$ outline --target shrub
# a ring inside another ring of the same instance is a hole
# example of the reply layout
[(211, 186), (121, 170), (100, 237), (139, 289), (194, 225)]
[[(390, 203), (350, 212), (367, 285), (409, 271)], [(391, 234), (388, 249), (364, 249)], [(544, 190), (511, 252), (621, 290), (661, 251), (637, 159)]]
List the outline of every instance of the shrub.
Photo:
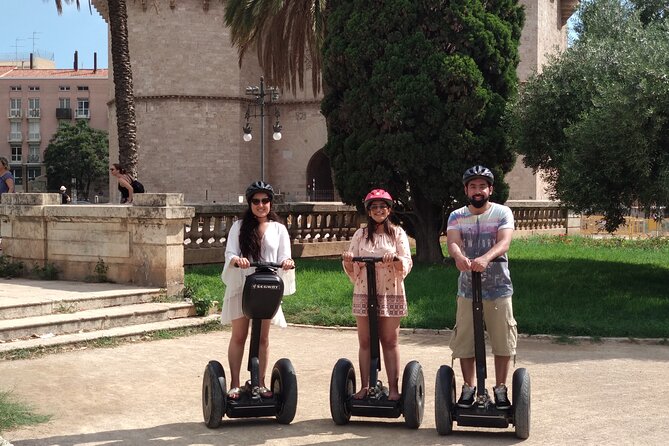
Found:
[(23, 262), (19, 261), (14, 261), (9, 258), (4, 256), (0, 256), (0, 277), (6, 278), (10, 278), (19, 277), (23, 275), (24, 271), (24, 266)]

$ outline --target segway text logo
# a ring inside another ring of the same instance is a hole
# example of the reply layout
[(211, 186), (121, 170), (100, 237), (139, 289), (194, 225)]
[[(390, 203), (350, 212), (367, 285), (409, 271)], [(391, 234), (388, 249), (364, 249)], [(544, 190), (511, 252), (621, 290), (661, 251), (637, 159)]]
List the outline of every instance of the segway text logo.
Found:
[(277, 289), (280, 287), (277, 285), (269, 285), (257, 284), (253, 284), (252, 287), (254, 289)]

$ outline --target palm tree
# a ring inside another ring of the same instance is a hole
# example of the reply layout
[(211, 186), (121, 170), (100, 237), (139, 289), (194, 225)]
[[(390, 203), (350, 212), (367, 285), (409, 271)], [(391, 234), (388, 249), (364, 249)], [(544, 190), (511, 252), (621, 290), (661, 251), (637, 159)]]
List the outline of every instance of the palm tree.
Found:
[(276, 85), (289, 88), (294, 92), (299, 88), (304, 89), (304, 73), (307, 68), (312, 69), (312, 85), (315, 96), (321, 89), (321, 75), (322, 61), (321, 52), (325, 30), (325, 10), (327, 6), (327, 0), (229, 0), (226, 4), (225, 22), (230, 29), (232, 44), (238, 47), (240, 67), (244, 55), (252, 46), (256, 46), (260, 65), (269, 81)]
[[(136, 125), (132, 73), (129, 53), (127, 19), (126, 0), (107, 0), (111, 40), (112, 65), (113, 67), (119, 153), (119, 161), (133, 178), (137, 177), (138, 146), (136, 135)], [(76, 3), (76, 7), (80, 10), (80, 0), (55, 0), (55, 4), (59, 14), (62, 14), (63, 2), (67, 4)], [(91, 9), (91, 1), (88, 0), (89, 12)]]

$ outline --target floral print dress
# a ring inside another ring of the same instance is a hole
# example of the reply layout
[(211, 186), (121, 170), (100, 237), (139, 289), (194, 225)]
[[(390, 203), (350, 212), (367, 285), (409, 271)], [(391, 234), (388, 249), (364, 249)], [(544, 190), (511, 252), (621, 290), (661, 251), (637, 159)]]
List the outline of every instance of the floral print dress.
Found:
[[(378, 307), (378, 317), (402, 317), (407, 315), (408, 311), (404, 284), (403, 280), (411, 270), (412, 266), (408, 237), (402, 227), (394, 227), (395, 235), (391, 236), (384, 233), (374, 235), (373, 243), (367, 240), (367, 228), (359, 228), (352, 238), (349, 250), (355, 256), (369, 256), (380, 257), (389, 252), (395, 253), (402, 263), (402, 271), (396, 271), (393, 263), (387, 264), (379, 263), (375, 264)], [(367, 280), (366, 265), (354, 261), (354, 270), (350, 273), (344, 269), (354, 286), (352, 310), (354, 316), (367, 316)]]

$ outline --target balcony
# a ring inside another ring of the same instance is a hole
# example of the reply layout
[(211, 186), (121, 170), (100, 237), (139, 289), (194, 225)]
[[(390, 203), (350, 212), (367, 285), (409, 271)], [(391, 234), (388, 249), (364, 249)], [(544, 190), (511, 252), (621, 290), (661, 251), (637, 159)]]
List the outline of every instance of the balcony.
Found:
[(28, 118), (33, 118), (31, 119), (40, 118), (40, 109), (36, 108), (38, 109), (29, 109), (28, 112)]
[(77, 109), (75, 112), (75, 118), (80, 119), (90, 119), (90, 110), (88, 109)]
[(22, 110), (20, 109), (10, 109), (8, 115), (9, 118), (12, 119), (20, 119), (22, 116)]
[(59, 119), (67, 119), (71, 120), (72, 118), (72, 109), (70, 108), (57, 108), (56, 111), (56, 118)]
[(33, 154), (28, 156), (28, 163), (40, 163), (40, 155), (36, 154)]
[(28, 141), (31, 142), (40, 142), (41, 140), (41, 133), (39, 132), (29, 132), (28, 135)]
[(22, 133), (20, 132), (10, 132), (8, 137), (8, 141), (11, 142), (21, 142), (23, 139)]

